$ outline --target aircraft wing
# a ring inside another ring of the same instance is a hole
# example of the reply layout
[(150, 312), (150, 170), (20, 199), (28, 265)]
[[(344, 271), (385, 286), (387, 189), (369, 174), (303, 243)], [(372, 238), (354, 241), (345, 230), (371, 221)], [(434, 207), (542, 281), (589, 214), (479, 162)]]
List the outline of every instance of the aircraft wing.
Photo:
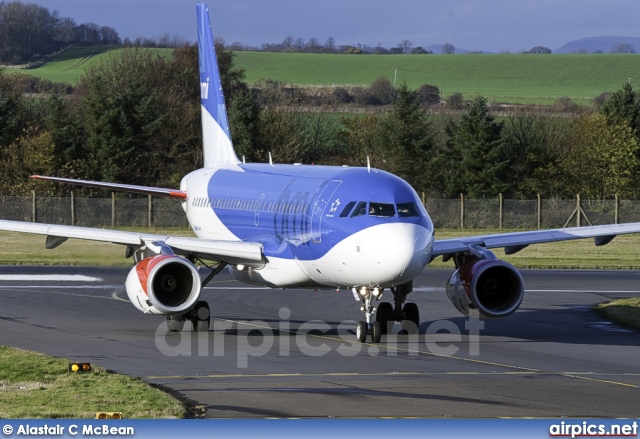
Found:
[(187, 255), (193, 255), (198, 257), (226, 262), (232, 264), (253, 264), (263, 262), (262, 244), (253, 242), (231, 241), (226, 241), (162, 235), (94, 228), (24, 222), (4, 220), (0, 220), (0, 230), (46, 235), (46, 248), (54, 248), (71, 238), (116, 243), (140, 248), (147, 243), (160, 242), (170, 247), (176, 254)]
[(516, 232), (485, 235), (473, 236), (439, 240), (435, 240), (432, 257), (447, 256), (468, 251), (471, 244), (489, 249), (496, 248), (504, 248), (506, 254), (513, 254), (532, 244), (546, 243), (588, 238), (593, 238), (596, 246), (607, 245), (616, 235), (635, 233), (640, 233), (640, 223), (628, 223), (624, 224), (618, 224), (543, 230)]
[(187, 198), (187, 193), (179, 190), (153, 187), (135, 185), (83, 180), (36, 175), (32, 175), (30, 178), (34, 179), (50, 181), (61, 183), (107, 189), (132, 193), (167, 197), (183, 199)]

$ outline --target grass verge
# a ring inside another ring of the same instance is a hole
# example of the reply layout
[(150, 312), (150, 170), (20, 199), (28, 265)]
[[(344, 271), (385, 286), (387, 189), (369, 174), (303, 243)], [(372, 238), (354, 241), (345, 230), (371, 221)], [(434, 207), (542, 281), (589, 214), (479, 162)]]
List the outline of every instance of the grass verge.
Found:
[(635, 329), (640, 331), (640, 297), (619, 299), (596, 305), (594, 309), (601, 315), (613, 322), (619, 325)]
[[(532, 245), (513, 255), (505, 255), (502, 249), (493, 249), (497, 257), (506, 261), (521, 269), (614, 269), (640, 269), (640, 254), (637, 250), (640, 246), (640, 234), (620, 235), (607, 245), (596, 247), (593, 239), (585, 239)], [(474, 235), (485, 235), (498, 233), (515, 232), (519, 230), (439, 230), (435, 231), (437, 239), (453, 238)], [(428, 265), (433, 268), (453, 268), (453, 262), (444, 263), (438, 258)]]
[(180, 401), (138, 379), (111, 373), (99, 367), (88, 373), (76, 374), (67, 372), (69, 361), (34, 352), (4, 346), (0, 346), (0, 418), (95, 418), (96, 412), (122, 412), (124, 418), (183, 418), (186, 413), (186, 408)]
[[(101, 266), (124, 267), (132, 266), (132, 259), (125, 259), (124, 255), (126, 247), (124, 245), (75, 239), (70, 239), (59, 247), (51, 250), (45, 249), (45, 236), (31, 234), (1, 231), (0, 236), (0, 265), (34, 265)], [(190, 229), (141, 229), (123, 229), (126, 230), (170, 236), (194, 236)]]
[[(608, 245), (596, 247), (592, 239), (586, 239), (533, 245), (513, 255), (506, 256), (501, 249), (494, 249), (496, 256), (509, 262), (519, 269), (531, 268), (536, 269), (640, 269), (640, 234), (618, 236)], [(128, 267), (132, 265), (132, 260), (124, 258), (125, 246), (107, 243), (70, 239), (56, 249), (45, 250), (45, 236), (10, 232), (0, 232), (0, 265), (72, 265)], [(518, 230), (446, 230), (438, 229), (436, 233), (437, 239), (453, 238), (464, 236), (513, 232)], [(170, 236), (194, 236), (190, 229), (129, 229), (128, 230)], [(451, 261), (443, 263), (440, 257), (428, 265), (432, 268), (454, 268)]]

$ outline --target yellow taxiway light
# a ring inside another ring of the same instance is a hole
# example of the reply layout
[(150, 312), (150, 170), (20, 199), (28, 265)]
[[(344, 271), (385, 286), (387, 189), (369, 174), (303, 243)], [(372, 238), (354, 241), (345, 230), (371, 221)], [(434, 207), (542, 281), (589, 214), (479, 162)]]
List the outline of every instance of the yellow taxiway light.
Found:
[(68, 370), (70, 372), (88, 372), (92, 370), (90, 363), (83, 363), (77, 362), (79, 363), (69, 363)]
[(94, 419), (122, 419), (122, 412), (98, 412), (96, 414), (96, 418)]

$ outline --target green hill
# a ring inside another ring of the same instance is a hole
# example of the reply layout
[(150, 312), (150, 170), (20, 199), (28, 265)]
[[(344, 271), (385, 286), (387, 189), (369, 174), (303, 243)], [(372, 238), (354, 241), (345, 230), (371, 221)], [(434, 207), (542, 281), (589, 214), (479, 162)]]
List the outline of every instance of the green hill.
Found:
[[(630, 78), (640, 78), (640, 55), (616, 54), (525, 55), (521, 54), (477, 55), (345, 55), (245, 52), (236, 52), (235, 64), (245, 69), (247, 82), (268, 78), (299, 85), (367, 85), (383, 75), (393, 80), (397, 68), (397, 81), (405, 81), (414, 89), (425, 83), (438, 86), (444, 98), (458, 91), (468, 96), (479, 92), (487, 96), (490, 101), (509, 103), (552, 103), (560, 97), (567, 96), (579, 103), (589, 104), (599, 93), (616, 90)], [(123, 49), (84, 46), (73, 48), (64, 52), (39, 68), (20, 71), (56, 81), (75, 83), (87, 67)], [(150, 49), (168, 53), (173, 49)]]
[(547, 55), (504, 54), (434, 55), (345, 55), (236, 52), (236, 63), (246, 69), (246, 79), (251, 82), (261, 78), (277, 79), (288, 83), (318, 85), (345, 84), (360, 85), (369, 84), (381, 75), (393, 80), (396, 67), (398, 81), (405, 81), (412, 87), (416, 88), (425, 83), (438, 86), (445, 97), (457, 91), (469, 96), (479, 92), (498, 102), (528, 102), (551, 103), (563, 96), (587, 103), (603, 91), (614, 91), (631, 77), (640, 78), (640, 55), (595, 54)]
[[(126, 49), (101, 46), (78, 46), (65, 51), (58, 55), (48, 62), (37, 68), (21, 70), (17, 70), (17, 72), (35, 75), (56, 82), (76, 83), (80, 77), (88, 67), (105, 59), (114, 54)], [(148, 49), (164, 53), (168, 53), (173, 49)]]

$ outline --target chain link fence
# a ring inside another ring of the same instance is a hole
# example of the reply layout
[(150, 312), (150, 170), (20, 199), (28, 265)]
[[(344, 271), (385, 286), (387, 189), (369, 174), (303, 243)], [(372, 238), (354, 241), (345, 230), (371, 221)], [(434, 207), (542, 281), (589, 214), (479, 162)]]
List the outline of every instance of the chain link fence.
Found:
[[(640, 200), (583, 200), (578, 196), (574, 199), (523, 199), (517, 200), (497, 198), (469, 199), (462, 196), (458, 199), (425, 198), (424, 202), (436, 228), (461, 229), (541, 229), (629, 222), (640, 222)], [(134, 198), (96, 198), (62, 197), (34, 197), (0, 196), (0, 219), (105, 228), (116, 227), (157, 227), (162, 228), (189, 227), (180, 200), (150, 197)]]
[(161, 228), (188, 227), (188, 223), (180, 201), (161, 198), (104, 198), (0, 196), (0, 218), (10, 220), (104, 228), (115, 227), (157, 227)]

